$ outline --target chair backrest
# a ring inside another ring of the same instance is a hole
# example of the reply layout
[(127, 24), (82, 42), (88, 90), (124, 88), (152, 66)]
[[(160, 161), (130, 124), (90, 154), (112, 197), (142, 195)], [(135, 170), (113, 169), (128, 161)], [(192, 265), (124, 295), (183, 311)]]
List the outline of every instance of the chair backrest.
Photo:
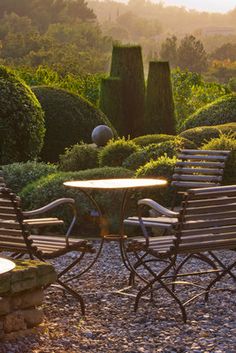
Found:
[(31, 254), (36, 250), (32, 245), (32, 240), (29, 239), (29, 233), (26, 229), (23, 223), (23, 217), (20, 209), (18, 200), (15, 194), (11, 192), (11, 190), (0, 186), (0, 251), (7, 251), (25, 253)]
[(177, 239), (177, 251), (184, 252), (198, 252), (216, 249), (227, 249), (236, 248), (236, 185), (230, 186), (223, 186), (207, 188), (191, 189), (185, 193), (179, 217), (179, 222), (176, 233)]
[(172, 178), (171, 186), (174, 186), (177, 191), (180, 190), (192, 188), (196, 188), (209, 187), (214, 186), (221, 185), (222, 180), (224, 171), (225, 163), (231, 151), (215, 150), (201, 150), (183, 149), (177, 157), (179, 161), (176, 164)]

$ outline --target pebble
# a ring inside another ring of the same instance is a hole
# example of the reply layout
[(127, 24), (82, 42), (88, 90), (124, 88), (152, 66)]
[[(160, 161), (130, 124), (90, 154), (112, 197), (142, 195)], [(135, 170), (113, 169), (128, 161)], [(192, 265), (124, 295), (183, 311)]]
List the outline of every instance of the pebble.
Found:
[[(59, 291), (52, 287), (46, 290), (43, 308), (45, 316), (44, 323), (36, 333), (10, 341), (0, 343), (0, 353), (112, 353), (236, 353), (236, 314), (235, 310), (236, 302), (235, 292), (216, 291), (211, 294), (207, 306), (201, 298), (187, 306), (188, 320), (187, 324), (183, 324), (178, 306), (166, 294), (163, 290), (155, 292), (156, 306), (142, 299), (137, 313), (133, 311), (134, 298), (117, 295), (114, 291), (127, 286), (128, 272), (122, 264), (118, 244), (110, 242), (105, 245), (102, 255), (92, 269), (80, 279), (74, 280), (74, 285), (79, 288), (86, 304), (86, 316), (82, 318), (79, 306), (74, 298)], [(70, 260), (75, 258), (75, 253), (60, 258), (53, 264), (59, 269)], [(198, 270), (199, 264), (197, 258), (188, 264), (188, 270), (193, 272)], [(224, 251), (222, 258), (231, 261), (236, 254)], [(230, 278), (221, 283), (221, 287), (227, 287), (228, 283), (234, 289), (236, 285)], [(185, 293), (192, 293), (192, 289), (184, 287)], [(92, 260), (89, 254), (84, 263)]]

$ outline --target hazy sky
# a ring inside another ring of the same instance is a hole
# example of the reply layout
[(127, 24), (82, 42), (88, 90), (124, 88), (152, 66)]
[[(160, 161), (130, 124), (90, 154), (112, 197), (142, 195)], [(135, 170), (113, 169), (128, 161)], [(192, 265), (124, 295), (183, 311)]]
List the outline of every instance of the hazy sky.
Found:
[[(164, 5), (174, 5), (183, 6), (189, 9), (195, 9), (200, 11), (215, 12), (226, 12), (235, 8), (236, 6), (236, 0), (163, 0)], [(157, 0), (150, 0), (154, 2), (160, 2)]]

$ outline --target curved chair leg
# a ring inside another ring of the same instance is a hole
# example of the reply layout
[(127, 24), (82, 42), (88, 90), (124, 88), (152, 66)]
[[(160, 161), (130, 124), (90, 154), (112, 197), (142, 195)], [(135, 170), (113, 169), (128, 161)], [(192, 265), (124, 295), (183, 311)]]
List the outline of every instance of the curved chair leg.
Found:
[(58, 284), (59, 284), (67, 291), (78, 300), (80, 304), (81, 310), (83, 317), (85, 314), (85, 306), (84, 301), (81, 295), (68, 286), (63, 282), (61, 280), (57, 279)]

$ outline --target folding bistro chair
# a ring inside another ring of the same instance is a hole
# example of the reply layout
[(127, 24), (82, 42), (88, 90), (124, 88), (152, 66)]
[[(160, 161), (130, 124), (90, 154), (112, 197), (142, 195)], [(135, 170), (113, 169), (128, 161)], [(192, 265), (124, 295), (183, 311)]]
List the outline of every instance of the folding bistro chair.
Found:
[[(173, 207), (176, 206), (176, 199), (177, 195), (182, 195), (184, 191), (190, 188), (201, 188), (221, 185), (226, 161), (231, 151), (215, 150), (199, 150), (183, 149), (177, 157), (178, 158), (172, 178), (171, 185), (173, 188), (173, 197), (171, 211), (165, 208), (160, 205), (153, 207), (153, 209), (155, 216), (141, 218), (147, 227), (150, 222), (150, 226), (155, 223), (155, 226), (165, 230), (171, 229), (173, 225), (177, 223), (179, 212)], [(139, 226), (139, 220), (137, 216), (131, 216), (124, 220), (124, 224), (132, 226)], [(145, 199), (146, 205), (152, 207), (152, 200)]]
[[(127, 257), (131, 253), (139, 253), (139, 262), (135, 270), (143, 268), (149, 271), (150, 276), (136, 296), (135, 305), (135, 310), (137, 310), (141, 297), (152, 291), (152, 296), (154, 297), (153, 291), (156, 286), (165, 290), (178, 304), (181, 310), (184, 323), (187, 319), (185, 307), (200, 295), (205, 294), (205, 300), (208, 299), (209, 293), (216, 283), (223, 279), (227, 273), (236, 281), (236, 274), (232, 271), (236, 266), (236, 258), (229, 264), (220, 259), (220, 254), (222, 250), (236, 251), (236, 185), (231, 186), (222, 186), (206, 188), (190, 189), (184, 193), (184, 197), (180, 211), (178, 215), (176, 224), (172, 228), (172, 232), (169, 236), (155, 237), (149, 237), (146, 227), (146, 222), (143, 222), (141, 209), (145, 203), (141, 200), (139, 203), (139, 219), (144, 237), (131, 238), (128, 242), (126, 249)], [(195, 283), (181, 280), (187, 276), (199, 276), (207, 273), (215, 275), (201, 292), (184, 302), (177, 295), (175, 291), (175, 283), (188, 284), (195, 285)], [(193, 255), (210, 265), (210, 269), (191, 273), (180, 272), (185, 264), (187, 259)], [(153, 258), (156, 261), (163, 262), (164, 266), (158, 271), (156, 267), (153, 267), (149, 257)], [(178, 260), (182, 258), (178, 255), (184, 255), (184, 259), (177, 265)], [(153, 200), (151, 207), (156, 206)], [(181, 278), (180, 282), (177, 280)]]
[[(35, 258), (44, 261), (54, 259), (73, 251), (76, 252), (78, 256), (57, 273), (57, 281), (59, 285), (75, 297), (80, 303), (82, 313), (85, 314), (85, 307), (83, 299), (80, 294), (67, 284), (68, 278), (63, 281), (63, 276), (68, 276), (70, 270), (80, 262), (86, 253), (94, 253), (95, 250), (89, 241), (81, 239), (72, 239), (68, 233), (64, 236), (56, 236), (34, 235), (30, 233), (28, 225), (24, 221), (24, 217), (19, 205), (19, 201), (16, 195), (9, 189), (2, 187), (0, 189), (0, 251), (8, 251), (12, 253), (21, 255), (26, 253), (31, 259)], [(74, 217), (76, 217), (76, 213), (75, 202), (71, 199), (71, 204), (73, 207)]]

